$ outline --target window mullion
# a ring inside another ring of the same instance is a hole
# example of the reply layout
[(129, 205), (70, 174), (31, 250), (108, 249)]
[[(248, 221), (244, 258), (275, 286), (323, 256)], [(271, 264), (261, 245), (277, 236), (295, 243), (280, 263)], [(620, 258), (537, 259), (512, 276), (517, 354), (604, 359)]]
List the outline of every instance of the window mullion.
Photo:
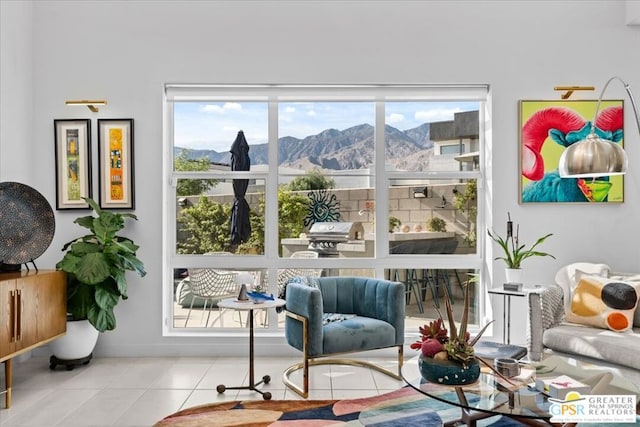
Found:
[[(270, 173), (266, 175), (265, 196), (265, 256), (271, 260), (277, 260), (279, 240), (278, 235), (278, 173), (278, 138), (279, 134), (278, 125), (278, 102), (272, 99), (268, 105), (268, 166)], [(271, 288), (275, 286), (277, 275), (277, 262), (269, 262), (268, 274)]]
[[(388, 257), (389, 253), (388, 222), (389, 213), (387, 203), (389, 196), (389, 188), (388, 181), (385, 170), (385, 121), (385, 102), (376, 102), (375, 107), (375, 129), (374, 133), (375, 149), (375, 161), (374, 165), (375, 181), (375, 233), (376, 237), (375, 242), (375, 257), (378, 258)], [(377, 263), (376, 274), (379, 278), (383, 276), (384, 268)]]

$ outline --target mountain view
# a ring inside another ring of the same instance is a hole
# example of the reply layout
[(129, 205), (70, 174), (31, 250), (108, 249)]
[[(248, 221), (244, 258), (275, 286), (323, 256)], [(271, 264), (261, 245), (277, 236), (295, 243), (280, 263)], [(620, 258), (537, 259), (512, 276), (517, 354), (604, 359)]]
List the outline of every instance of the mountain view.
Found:
[[(315, 135), (308, 136), (303, 139), (287, 136), (278, 139), (278, 162), (280, 166), (302, 169), (320, 168), (338, 170), (367, 168), (372, 164), (374, 152), (374, 126), (367, 124), (361, 124), (341, 131), (334, 129), (327, 129)], [(433, 144), (429, 138), (429, 123), (425, 123), (415, 128), (403, 131), (386, 125), (386, 142), (387, 162), (397, 169), (423, 170), (433, 153)], [(211, 150), (189, 149), (188, 157), (194, 159), (206, 157), (213, 163), (230, 164), (230, 153)], [(267, 164), (267, 143), (251, 145), (249, 153), (252, 165)], [(174, 150), (178, 154), (184, 149), (176, 146)]]

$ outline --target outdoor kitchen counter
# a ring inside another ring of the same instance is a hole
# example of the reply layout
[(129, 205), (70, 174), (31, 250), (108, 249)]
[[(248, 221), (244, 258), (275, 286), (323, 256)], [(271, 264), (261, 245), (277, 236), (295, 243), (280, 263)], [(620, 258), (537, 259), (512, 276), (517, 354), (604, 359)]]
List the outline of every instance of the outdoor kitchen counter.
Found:
[[(364, 240), (355, 240), (342, 243), (338, 243), (337, 248), (340, 257), (350, 258), (359, 257), (373, 257), (375, 243), (373, 234), (367, 233)], [(438, 239), (443, 240), (448, 240), (455, 239), (455, 232), (434, 232), (424, 231), (422, 232), (399, 232), (389, 233), (389, 241), (392, 248), (398, 243), (404, 243), (415, 242), (419, 245), (421, 241)], [(307, 250), (309, 243), (308, 238), (287, 238), (281, 240), (283, 251), (283, 257), (290, 257), (293, 252)], [(419, 254), (424, 252), (415, 252)]]

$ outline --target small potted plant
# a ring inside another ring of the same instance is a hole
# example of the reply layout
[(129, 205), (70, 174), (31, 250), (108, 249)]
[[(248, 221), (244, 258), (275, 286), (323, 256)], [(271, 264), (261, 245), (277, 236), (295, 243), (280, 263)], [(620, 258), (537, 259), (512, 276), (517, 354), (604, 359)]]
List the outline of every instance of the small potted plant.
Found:
[(437, 232), (445, 232), (447, 231), (446, 226), (446, 220), (445, 222), (442, 218), (434, 217), (427, 221), (427, 229), (428, 231)]
[(394, 216), (389, 216), (389, 225), (388, 229), (389, 233), (393, 233), (401, 224), (401, 223), (400, 219)]
[(530, 257), (537, 256), (548, 256), (556, 259), (552, 254), (536, 250), (537, 247), (553, 234), (551, 233), (539, 238), (531, 247), (527, 248), (525, 244), (521, 244), (519, 240), (519, 224), (516, 225), (516, 230), (514, 235), (513, 228), (513, 223), (511, 220), (510, 213), (508, 213), (507, 229), (506, 238), (503, 238), (494, 231), (488, 230), (489, 237), (501, 247), (504, 252), (504, 256), (495, 257), (494, 260), (503, 260), (506, 265), (506, 279), (508, 283), (522, 283), (522, 272), (521, 265), (524, 260)]
[[(114, 308), (122, 297), (123, 301), (128, 298), (126, 272), (133, 271), (142, 277), (146, 275), (143, 263), (135, 256), (139, 247), (130, 239), (116, 234), (125, 227), (125, 218), (137, 220), (136, 215), (129, 213), (116, 213), (100, 209), (96, 202), (89, 198), (84, 198), (96, 214), (77, 218), (74, 222), (90, 231), (90, 233), (65, 244), (62, 250), (66, 251), (62, 259), (57, 263), (56, 268), (67, 272), (67, 300), (68, 326), (66, 335), (52, 343), (52, 349), (56, 358), (63, 360), (82, 359), (90, 355), (97, 340), (99, 333), (116, 328)], [(84, 348), (76, 352), (69, 349), (68, 344), (74, 342), (73, 331), (79, 329), (71, 325), (77, 321), (87, 326), (81, 329), (95, 330), (91, 334), (93, 343), (84, 344), (85, 348), (91, 347), (87, 354)]]
[(470, 283), (475, 282), (478, 276), (473, 274), (467, 282), (464, 295), (464, 305), (460, 325), (456, 327), (449, 292), (445, 289), (445, 303), (449, 329), (447, 330), (441, 316), (436, 320), (419, 328), (421, 339), (409, 345), (413, 349), (420, 350), (422, 354), (419, 360), (419, 366), (423, 377), (427, 380), (438, 384), (455, 385), (471, 384), (477, 380), (480, 374), (480, 363), (474, 352), (474, 345), (480, 338), (486, 329), (492, 322), (485, 325), (472, 340), (468, 328), (470, 296)]

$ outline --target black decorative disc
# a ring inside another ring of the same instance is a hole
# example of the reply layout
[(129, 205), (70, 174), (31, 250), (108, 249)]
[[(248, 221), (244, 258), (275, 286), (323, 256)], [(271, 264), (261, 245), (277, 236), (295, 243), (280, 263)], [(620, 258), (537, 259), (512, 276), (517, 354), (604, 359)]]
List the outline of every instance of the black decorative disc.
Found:
[(0, 182), (0, 263), (9, 264), (23, 264), (31, 262), (41, 255), (50, 246), (55, 230), (55, 219), (53, 211), (47, 200), (36, 190), (26, 185), (15, 182)]

